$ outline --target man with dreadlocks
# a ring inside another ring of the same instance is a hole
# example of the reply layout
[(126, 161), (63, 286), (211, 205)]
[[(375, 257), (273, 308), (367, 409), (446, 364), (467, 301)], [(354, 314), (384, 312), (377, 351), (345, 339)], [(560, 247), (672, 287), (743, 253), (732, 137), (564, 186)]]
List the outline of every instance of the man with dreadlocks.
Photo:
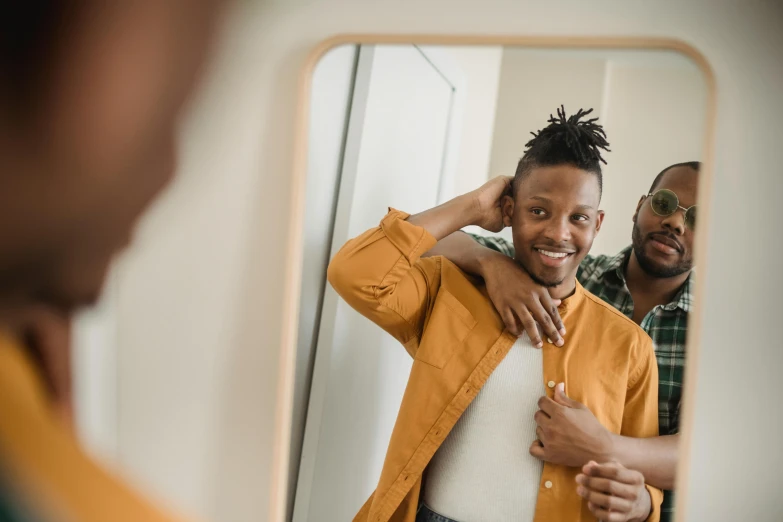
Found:
[[(563, 110), (530, 142), (513, 178), (496, 178), (474, 191), (414, 216), (392, 209), (378, 226), (350, 241), (333, 258), (328, 271), (329, 282), (350, 305), (400, 341), (414, 360), (377, 488), (355, 517), (354, 521), (445, 522), (525, 521), (658, 520), (662, 491), (645, 484), (643, 475), (614, 462), (591, 462), (582, 467), (540, 461), (529, 453), (529, 446), (544, 435), (536, 422), (565, 415), (554, 396), (568, 394), (585, 405), (611, 432), (636, 438), (657, 436), (657, 368), (651, 340), (638, 325), (584, 289), (575, 277), (580, 263), (585, 258), (602, 223), (600, 150), (609, 146), (596, 120), (583, 119), (591, 111), (581, 111), (567, 119)], [(470, 224), (495, 232), (511, 225), (517, 261), (560, 302), (560, 315), (569, 332), (569, 344), (536, 349), (529, 337), (510, 334), (480, 281), (472, 280), (443, 256), (424, 256), (441, 240)]]
[[(659, 436), (641, 439), (618, 436), (609, 432), (584, 405), (556, 391), (555, 398), (565, 413), (551, 419), (540, 416), (541, 438), (530, 449), (532, 454), (547, 462), (580, 466), (592, 460), (616, 460), (643, 473), (649, 483), (665, 490), (661, 513), (661, 522), (670, 522), (674, 512), (674, 490), (679, 440), (679, 417), (685, 358), (685, 345), (694, 281), (692, 257), (695, 225), (699, 162), (691, 161), (668, 166), (655, 177), (647, 194), (641, 196), (633, 217), (632, 244), (615, 255), (585, 256), (576, 277), (585, 288), (616, 308), (643, 328), (652, 338), (659, 368)], [(515, 260), (515, 246), (502, 238), (474, 236), (458, 232), (443, 240), (427, 254), (443, 255), (464, 270), (482, 278), (492, 301), (510, 331), (517, 335), (527, 334), (537, 346), (566, 345), (566, 332), (557, 308), (559, 302), (542, 281)], [(530, 145), (549, 136), (543, 132)]]

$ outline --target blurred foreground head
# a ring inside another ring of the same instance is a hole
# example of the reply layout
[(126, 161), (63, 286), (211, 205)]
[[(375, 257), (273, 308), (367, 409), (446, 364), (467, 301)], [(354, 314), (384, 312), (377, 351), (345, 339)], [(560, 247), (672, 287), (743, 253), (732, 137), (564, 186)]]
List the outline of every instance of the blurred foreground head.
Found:
[(112, 257), (128, 243), (138, 217), (170, 180), (175, 168), (175, 145), (179, 115), (200, 74), (223, 2), (216, 0), (143, 0), (127, 2), (29, 0), (9, 4), (0, 18), (0, 317), (36, 303), (67, 314), (98, 299)]

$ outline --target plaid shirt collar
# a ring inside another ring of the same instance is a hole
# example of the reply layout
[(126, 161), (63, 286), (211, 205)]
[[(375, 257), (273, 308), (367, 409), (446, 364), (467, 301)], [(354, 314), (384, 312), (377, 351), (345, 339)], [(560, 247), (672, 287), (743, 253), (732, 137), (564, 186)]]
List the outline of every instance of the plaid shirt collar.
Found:
[[(612, 277), (620, 284), (627, 288), (624, 271), (630, 257), (632, 250), (632, 246), (628, 246), (615, 256), (607, 258), (606, 262), (600, 267), (596, 269), (595, 276), (598, 280), (605, 277)], [(672, 301), (663, 307), (665, 310), (673, 310), (679, 308), (688, 314), (691, 310), (693, 302), (693, 290), (695, 282), (695, 270), (691, 270), (689, 276), (679, 290)]]

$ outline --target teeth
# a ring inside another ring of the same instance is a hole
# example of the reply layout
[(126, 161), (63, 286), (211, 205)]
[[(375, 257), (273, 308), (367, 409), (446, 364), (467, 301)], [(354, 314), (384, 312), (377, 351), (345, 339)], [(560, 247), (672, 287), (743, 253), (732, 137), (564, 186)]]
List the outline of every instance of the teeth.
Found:
[(539, 249), (538, 250), (539, 252), (551, 258), (557, 259), (566, 257), (569, 253), (559, 253), (547, 251)]

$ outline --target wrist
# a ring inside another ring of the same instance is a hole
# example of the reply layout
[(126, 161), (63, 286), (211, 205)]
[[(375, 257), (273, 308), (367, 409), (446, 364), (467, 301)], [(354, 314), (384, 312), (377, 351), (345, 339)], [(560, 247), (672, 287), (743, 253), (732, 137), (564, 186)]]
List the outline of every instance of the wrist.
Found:
[(605, 429), (602, 439), (601, 438), (593, 458), (597, 462), (618, 462), (623, 464), (622, 455), (622, 437)]
[(477, 274), (485, 280), (488, 274), (488, 273), (497, 262), (506, 259), (505, 255), (490, 248), (479, 245), (477, 245), (476, 254)]
[(407, 221), (412, 224), (424, 228), (438, 241), (467, 226), (473, 224), (475, 211), (470, 193), (452, 199), (436, 207), (408, 217)]
[(459, 202), (459, 206), (462, 212), (461, 214), (465, 221), (465, 226), (480, 226), (482, 215), (481, 206), (477, 197), (474, 193), (476, 191), (473, 191), (457, 197), (455, 200)]

